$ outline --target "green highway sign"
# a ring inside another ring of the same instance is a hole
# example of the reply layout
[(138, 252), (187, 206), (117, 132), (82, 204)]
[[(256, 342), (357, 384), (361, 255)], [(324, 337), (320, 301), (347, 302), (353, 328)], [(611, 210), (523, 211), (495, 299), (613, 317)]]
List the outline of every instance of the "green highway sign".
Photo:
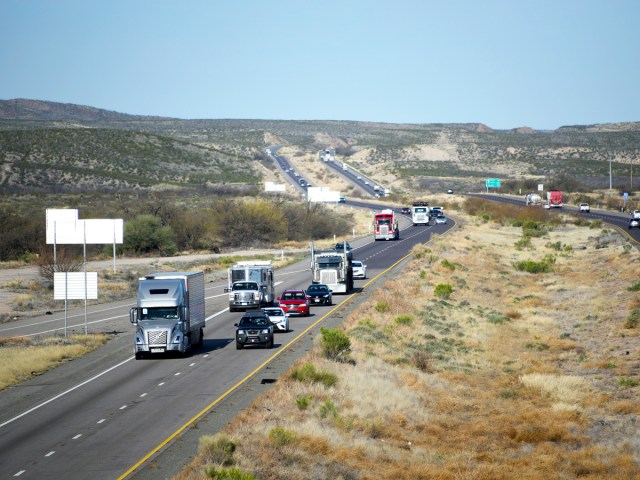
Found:
[(486, 179), (486, 188), (499, 188), (500, 186), (500, 179), (496, 178), (488, 178), (490, 179)]

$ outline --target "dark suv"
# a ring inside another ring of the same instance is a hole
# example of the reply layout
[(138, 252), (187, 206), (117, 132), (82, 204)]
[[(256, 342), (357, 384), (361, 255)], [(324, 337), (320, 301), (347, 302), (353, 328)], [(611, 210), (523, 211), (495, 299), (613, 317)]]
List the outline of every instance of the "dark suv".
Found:
[(274, 328), (267, 315), (261, 311), (255, 311), (253, 312), (246, 312), (241, 319), (239, 323), (235, 324), (236, 328), (236, 349), (242, 349), (248, 345), (264, 345), (265, 348), (273, 348)]

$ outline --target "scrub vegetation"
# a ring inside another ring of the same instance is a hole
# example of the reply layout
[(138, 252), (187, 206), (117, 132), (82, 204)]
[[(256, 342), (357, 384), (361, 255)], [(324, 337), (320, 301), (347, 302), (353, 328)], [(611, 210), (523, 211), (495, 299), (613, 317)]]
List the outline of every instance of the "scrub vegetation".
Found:
[(6, 338), (0, 337), (0, 379), (0, 391), (40, 374), (65, 362), (84, 355), (93, 350), (105, 344), (109, 340), (109, 335), (99, 334), (77, 335), (67, 337), (49, 337), (35, 340), (28, 337), (16, 337)]
[[(627, 479), (640, 477), (638, 374), (640, 334), (636, 321), (640, 298), (636, 285), (640, 255), (621, 238), (603, 229), (578, 224), (571, 218), (553, 214), (553, 220), (535, 217), (538, 211), (487, 204), (479, 211), (461, 203), (458, 207), (459, 228), (415, 249), (412, 262), (346, 317), (341, 327), (331, 334), (332, 345), (348, 346), (348, 361), (326, 354), (327, 330), (317, 337), (315, 348), (304, 357), (249, 409), (242, 412), (225, 431), (208, 436), (210, 445), (223, 441), (234, 443), (233, 453), (218, 461), (206, 446), (175, 480), (205, 479), (212, 470), (224, 468), (259, 479), (538, 479), (542, 478)], [(521, 220), (541, 222), (545, 234), (532, 237), (528, 251), (517, 250), (514, 242), (523, 235)], [(519, 262), (554, 255), (553, 269), (533, 274), (513, 268)], [(449, 285), (447, 298), (436, 294), (440, 285)], [(571, 247), (557, 251), (556, 243)], [(329, 374), (336, 382), (322, 381)]]

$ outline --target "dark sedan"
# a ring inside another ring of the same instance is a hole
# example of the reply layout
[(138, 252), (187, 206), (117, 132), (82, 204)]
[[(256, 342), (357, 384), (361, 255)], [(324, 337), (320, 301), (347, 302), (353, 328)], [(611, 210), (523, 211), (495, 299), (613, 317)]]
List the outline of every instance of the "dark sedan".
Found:
[(312, 284), (306, 289), (306, 293), (310, 303), (317, 305), (332, 305), (332, 293), (328, 286), (324, 284)]

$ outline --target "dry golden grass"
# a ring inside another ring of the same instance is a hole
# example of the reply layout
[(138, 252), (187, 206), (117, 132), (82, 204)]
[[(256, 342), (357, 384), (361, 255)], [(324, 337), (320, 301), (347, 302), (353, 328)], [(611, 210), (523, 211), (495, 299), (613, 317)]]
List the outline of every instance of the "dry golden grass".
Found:
[(64, 361), (81, 356), (103, 345), (110, 338), (106, 335), (100, 334), (96, 335), (79, 335), (66, 338), (60, 337), (49, 337), (40, 341), (36, 341), (23, 337), (4, 338), (0, 339), (0, 385), (1, 390), (44, 372)]
[[(343, 328), (352, 341), (351, 363), (336, 363), (323, 358), (319, 346), (299, 362), (337, 375), (338, 383), (331, 388), (295, 381), (287, 375), (225, 430), (239, 445), (233, 460), (240, 469), (262, 479), (314, 479), (337, 478), (384, 479), (623, 479), (640, 478), (640, 443), (637, 436), (638, 388), (632, 381), (621, 387), (620, 377), (638, 381), (639, 348), (638, 329), (623, 329), (623, 324), (639, 293), (626, 291), (637, 279), (638, 253), (617, 242), (602, 246), (599, 232), (561, 221), (542, 238), (532, 238), (530, 249), (517, 250), (514, 245), (522, 235), (519, 228), (483, 221), (458, 212), (462, 228), (415, 250), (414, 259), (401, 275), (395, 276), (344, 320)], [(549, 254), (556, 256), (552, 273), (532, 274), (515, 271), (513, 262), (525, 259), (538, 260)], [(182, 480), (200, 479), (208, 462), (200, 458), (178, 476)], [(276, 448), (269, 436), (274, 428), (283, 429), (295, 440)], [(450, 284), (453, 291), (447, 300), (433, 295), (437, 284)], [(554, 248), (556, 241), (572, 248)]]

